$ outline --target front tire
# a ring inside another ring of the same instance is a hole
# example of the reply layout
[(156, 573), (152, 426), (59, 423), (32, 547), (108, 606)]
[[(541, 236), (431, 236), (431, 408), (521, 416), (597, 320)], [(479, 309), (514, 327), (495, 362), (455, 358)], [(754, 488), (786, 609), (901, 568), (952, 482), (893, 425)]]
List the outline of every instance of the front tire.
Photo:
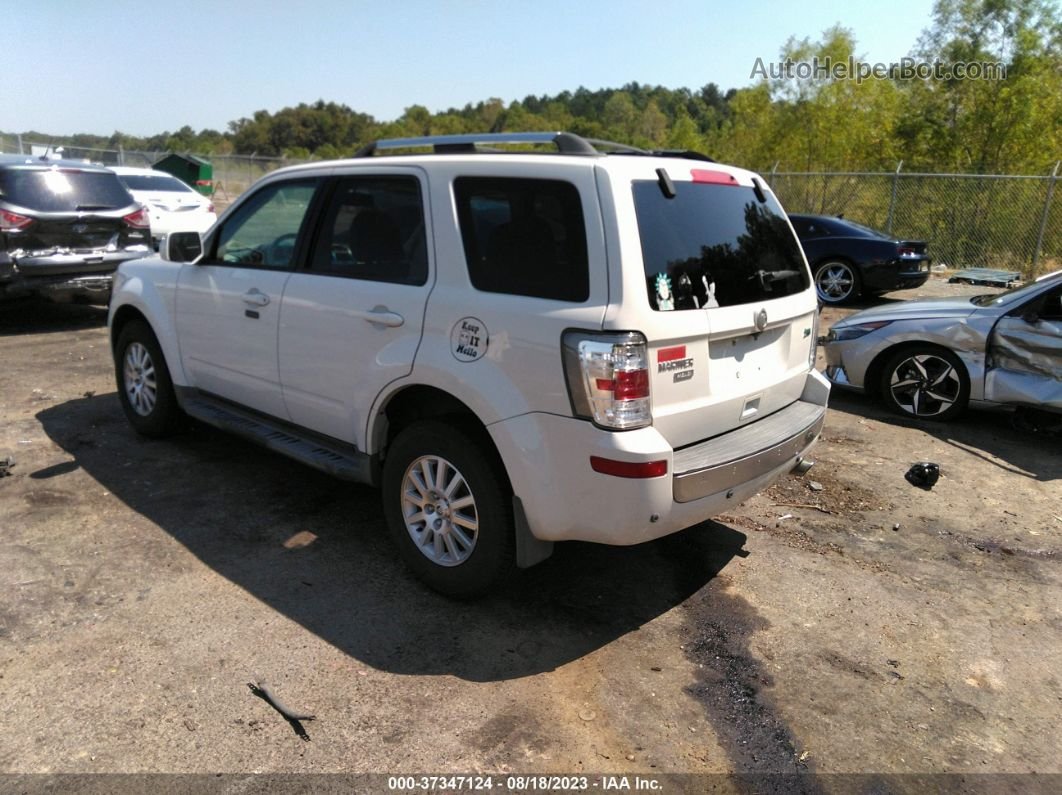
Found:
[(966, 407), (969, 396), (969, 379), (964, 367), (957, 357), (946, 349), (929, 346), (920, 346), (901, 351), (886, 361), (880, 385), (880, 393), (889, 410), (904, 416), (937, 421), (947, 421), (961, 413)]
[(819, 297), (824, 303), (832, 305), (839, 305), (855, 300), (861, 293), (861, 280), (857, 270), (849, 261), (838, 259), (831, 259), (818, 264), (815, 270), (814, 279), (817, 292)]
[(114, 355), (116, 378), (120, 402), (128, 420), (137, 432), (148, 437), (164, 437), (175, 431), (181, 415), (165, 359), (155, 335), (147, 324), (139, 320), (129, 322), (120, 332)]
[(413, 423), (398, 434), (387, 453), (382, 475), (383, 510), (393, 539), (408, 567), (431, 588), (451, 597), (466, 598), (487, 592), (514, 569), (515, 538), (511, 491), (499, 461), (488, 445), (464, 428), (433, 420)]

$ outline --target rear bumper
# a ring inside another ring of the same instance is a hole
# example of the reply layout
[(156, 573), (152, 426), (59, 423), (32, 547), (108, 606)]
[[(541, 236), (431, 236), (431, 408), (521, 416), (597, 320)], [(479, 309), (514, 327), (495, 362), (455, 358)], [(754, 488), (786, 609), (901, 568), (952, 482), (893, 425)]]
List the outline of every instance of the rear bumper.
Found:
[(797, 459), (816, 441), (825, 421), (826, 406), (799, 400), (770, 416), (748, 426), (675, 452), (674, 459), (673, 491), (675, 502), (687, 503), (756, 479), (786, 464), (795, 465)]
[(929, 278), (930, 257), (922, 260), (893, 260), (882, 264), (869, 267), (863, 270), (864, 288), (871, 291), (888, 291), (898, 289), (911, 289), (923, 285)]
[[(532, 535), (544, 541), (578, 540), (617, 545), (630, 545), (658, 538), (704, 521), (739, 504), (794, 468), (814, 444), (824, 423), (829, 384), (819, 372), (809, 373), (801, 400), (755, 423), (676, 451), (654, 427), (624, 432), (608, 432), (581, 420), (544, 414), (527, 414), (489, 427), (526, 514)], [(591, 455), (634, 464), (666, 460), (667, 474), (651, 478), (623, 478), (600, 473), (590, 468)]]
[(107, 304), (113, 284), (113, 274), (118, 264), (94, 267), (91, 271), (83, 267), (74, 273), (44, 273), (28, 272), (12, 267), (0, 267), (0, 297), (13, 298), (31, 295), (39, 295), (58, 301), (66, 301), (75, 299), (84, 300), (92, 303)]

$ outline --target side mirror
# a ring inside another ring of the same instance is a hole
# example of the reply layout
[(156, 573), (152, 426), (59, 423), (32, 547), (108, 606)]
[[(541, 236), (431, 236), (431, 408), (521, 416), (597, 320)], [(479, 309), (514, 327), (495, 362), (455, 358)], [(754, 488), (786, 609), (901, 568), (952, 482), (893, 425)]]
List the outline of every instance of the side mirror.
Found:
[(1034, 325), (1040, 321), (1040, 314), (1034, 309), (1030, 309), (1021, 316), (1023, 321), (1031, 325)]
[(198, 232), (176, 232), (168, 234), (160, 247), (160, 254), (163, 260), (175, 262), (194, 262), (202, 256), (203, 250), (202, 240)]

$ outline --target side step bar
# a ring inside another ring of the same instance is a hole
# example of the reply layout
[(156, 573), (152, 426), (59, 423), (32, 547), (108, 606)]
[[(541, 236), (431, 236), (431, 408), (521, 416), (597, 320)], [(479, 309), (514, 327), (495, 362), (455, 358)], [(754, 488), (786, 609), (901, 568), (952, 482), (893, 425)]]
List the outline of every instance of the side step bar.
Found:
[(178, 388), (178, 399), (183, 410), (192, 417), (207, 424), (232, 433), (341, 479), (360, 483), (373, 484), (377, 482), (374, 459), (351, 445), (317, 435), (307, 430), (251, 411), (193, 389)]

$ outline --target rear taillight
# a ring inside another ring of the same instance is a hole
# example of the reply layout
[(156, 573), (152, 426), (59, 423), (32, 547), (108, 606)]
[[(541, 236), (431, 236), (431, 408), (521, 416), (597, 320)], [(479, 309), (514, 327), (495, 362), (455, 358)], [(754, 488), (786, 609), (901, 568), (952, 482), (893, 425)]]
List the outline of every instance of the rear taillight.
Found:
[(32, 224), (34, 219), (15, 213), (7, 211), (0, 211), (0, 231), (14, 231), (23, 229)]
[(915, 249), (910, 247), (898, 247), (898, 253), (900, 257), (911, 257), (916, 256), (917, 253)]
[(819, 314), (821, 309), (817, 306), (812, 313), (812, 321), (809, 357), (809, 368), (814, 369), (816, 364), (819, 326), (820, 320)]
[(146, 229), (150, 227), (150, 217), (148, 212), (144, 207), (123, 217), (123, 221), (130, 227)]
[(583, 331), (568, 331), (563, 335), (562, 346), (566, 375), (574, 413), (578, 416), (592, 420), (599, 426), (611, 429), (631, 429), (651, 425), (649, 365), (646, 340), (640, 333), (598, 333)]

